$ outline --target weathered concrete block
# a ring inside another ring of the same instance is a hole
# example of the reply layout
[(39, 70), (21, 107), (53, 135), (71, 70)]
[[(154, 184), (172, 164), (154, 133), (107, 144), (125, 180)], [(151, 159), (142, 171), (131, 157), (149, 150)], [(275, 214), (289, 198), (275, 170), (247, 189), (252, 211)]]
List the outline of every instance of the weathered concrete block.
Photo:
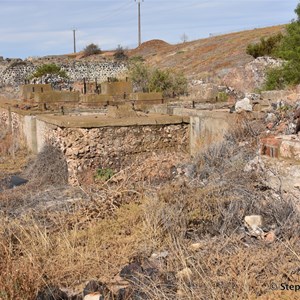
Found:
[(51, 85), (47, 84), (29, 84), (25, 85), (21, 85), (20, 87), (22, 100), (23, 99), (29, 100), (34, 98), (35, 93), (40, 93), (52, 91), (52, 89)]
[(132, 100), (139, 101), (143, 101), (160, 100), (160, 102), (163, 98), (162, 93), (158, 92), (153, 92), (149, 93), (131, 93), (130, 95), (130, 99)]
[(278, 101), (287, 99), (288, 97), (291, 93), (290, 91), (283, 90), (273, 91), (263, 91), (261, 94), (263, 100), (268, 100), (273, 102), (277, 102)]
[(129, 82), (123, 81), (119, 81), (121, 82), (107, 82), (101, 83), (101, 94), (109, 95), (113, 96), (120, 95), (124, 95), (124, 92), (127, 96), (128, 95), (133, 92), (133, 90), (132, 83), (128, 81)]
[(99, 94), (88, 94), (84, 95), (80, 95), (80, 102), (86, 104), (92, 104), (90, 103), (101, 104), (106, 105), (108, 102), (113, 100), (111, 96)]
[(122, 104), (124, 105), (114, 106), (108, 106), (108, 111), (107, 115), (112, 118), (125, 118), (136, 117), (137, 115), (137, 114), (133, 109), (131, 104)]
[(65, 102), (79, 102), (80, 98), (80, 96), (79, 92), (59, 91), (48, 91), (46, 92), (41, 93), (39, 92), (34, 94), (34, 102), (42, 103), (46, 103)]

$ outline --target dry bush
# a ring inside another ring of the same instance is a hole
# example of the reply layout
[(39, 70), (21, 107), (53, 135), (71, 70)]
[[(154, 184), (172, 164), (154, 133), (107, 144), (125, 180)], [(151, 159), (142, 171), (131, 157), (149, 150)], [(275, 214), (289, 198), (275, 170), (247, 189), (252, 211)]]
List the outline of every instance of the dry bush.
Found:
[[(271, 283), (299, 283), (300, 275), (297, 267), (299, 263), (299, 256), (295, 252), (300, 246), (299, 242), (296, 237), (288, 242), (278, 241), (271, 245), (268, 245), (263, 242), (255, 241), (245, 241), (241, 235), (234, 235), (230, 237), (218, 237), (201, 240), (201, 248), (197, 251), (191, 251), (188, 246), (188, 242), (175, 238), (170, 241), (168, 245), (169, 254), (164, 272), (174, 273), (177, 279), (174, 283), (176, 287), (172, 295), (167, 296), (163, 289), (156, 289), (148, 290), (149, 299), (230, 299), (256, 299), (260, 296), (272, 293), (271, 287)], [(190, 278), (183, 280), (176, 276), (177, 272), (185, 268), (189, 268), (191, 272)], [(289, 299), (297, 299), (297, 295), (295, 295)]]
[[(295, 283), (299, 282), (300, 274), (297, 268), (300, 260), (298, 234), (300, 228), (299, 213), (292, 202), (264, 186), (263, 175), (253, 171), (247, 173), (243, 171), (245, 164), (255, 156), (257, 147), (255, 131), (246, 128), (235, 132), (226, 138), (222, 144), (214, 145), (201, 154), (194, 162), (197, 171), (195, 177), (189, 181), (175, 182), (164, 186), (156, 195), (150, 194), (144, 206), (145, 213), (143, 230), (149, 239), (148, 248), (152, 250), (163, 249), (168, 249), (170, 253), (164, 271), (174, 274), (188, 266), (193, 272), (193, 277), (189, 282), (176, 281), (176, 292), (168, 296), (163, 289), (145, 289), (151, 299), (256, 299), (256, 297), (270, 293), (270, 285), (272, 281), (278, 284), (284, 282)], [(259, 214), (263, 216), (265, 225), (264, 230), (276, 230), (276, 240), (273, 244), (269, 244), (248, 235), (243, 223), (244, 217), (253, 214)], [(201, 243), (200, 251), (194, 252), (187, 247), (192, 241)]]
[(32, 162), (24, 173), (24, 176), (37, 184), (42, 185), (60, 185), (67, 184), (68, 180), (68, 171), (67, 164), (65, 160), (64, 156), (59, 149), (51, 145), (45, 145), (41, 152), (37, 156), (34, 162)]
[[(183, 160), (173, 157), (160, 164), (161, 156), (143, 161), (140, 165), (136, 163), (111, 177), (108, 181), (89, 184), (72, 191), (56, 184), (64, 182), (67, 174), (61, 154), (54, 148), (47, 148), (27, 170), (32, 176), (32, 182), (9, 193), (5, 192), (0, 194), (0, 294), (5, 299), (33, 299), (43, 285), (56, 285), (77, 292), (82, 291), (83, 283), (94, 278), (106, 283), (134, 256), (148, 257), (153, 251), (168, 250), (170, 255), (158, 266), (159, 274), (156, 278), (140, 283), (139, 290), (149, 299), (251, 299), (268, 293), (270, 282), (299, 282), (299, 242), (300, 218), (292, 204), (264, 186), (259, 174), (255, 172), (243, 173), (244, 165), (255, 156), (256, 132), (252, 125), (227, 137), (223, 143), (207, 149), (193, 162), (195, 174), (180, 179), (170, 176), (169, 169)], [(276, 232), (276, 242), (269, 244), (250, 236), (243, 229), (243, 219), (246, 214), (261, 214), (266, 222), (266, 230), (273, 228)], [(180, 280), (175, 273), (187, 267), (194, 273), (189, 280)], [(198, 242), (202, 245), (198, 251), (193, 251), (189, 248), (190, 242)], [(54, 182), (54, 187), (40, 185), (41, 181)], [(157, 178), (162, 178), (163, 184), (159, 184)]]
[(1, 136), (3, 137), (0, 137), (0, 154), (1, 156), (5, 156), (10, 155), (17, 151), (17, 146), (15, 142), (14, 141), (13, 137), (11, 133), (6, 133)]

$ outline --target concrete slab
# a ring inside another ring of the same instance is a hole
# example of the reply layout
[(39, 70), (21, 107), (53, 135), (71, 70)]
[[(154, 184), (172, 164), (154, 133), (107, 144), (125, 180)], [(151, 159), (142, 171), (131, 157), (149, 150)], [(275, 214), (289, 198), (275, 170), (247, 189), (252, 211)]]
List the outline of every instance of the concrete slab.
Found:
[(155, 114), (150, 115), (127, 118), (122, 118), (116, 119), (106, 116), (108, 115), (102, 116), (104, 115), (74, 116), (50, 115), (37, 116), (37, 120), (43, 121), (50, 124), (55, 125), (59, 127), (72, 128), (87, 128), (110, 127), (130, 126), (157, 125), (180, 124), (184, 123), (189, 125), (190, 119), (189, 117), (163, 115)]

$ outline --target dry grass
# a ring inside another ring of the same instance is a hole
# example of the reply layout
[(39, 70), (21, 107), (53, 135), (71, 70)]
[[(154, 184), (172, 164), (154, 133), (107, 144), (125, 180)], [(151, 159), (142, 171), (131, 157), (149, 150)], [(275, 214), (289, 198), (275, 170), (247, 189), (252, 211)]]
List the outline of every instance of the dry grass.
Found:
[(50, 233), (31, 216), (14, 221), (1, 219), (0, 241), (3, 266), (0, 278), (0, 293), (3, 299), (32, 299), (40, 287), (51, 283), (64, 287), (82, 290), (84, 282), (92, 278), (100, 278), (107, 282), (128, 260), (128, 256), (134, 255), (139, 247), (141, 236), (139, 227), (140, 209), (134, 205), (126, 205), (120, 209), (113, 218), (89, 222), (89, 226), (83, 229), (74, 228), (70, 230), (63, 219), (57, 221), (57, 225), (61, 228), (58, 232)]
[[(246, 48), (249, 43), (254, 43), (259, 41), (261, 37), (266, 37), (284, 30), (284, 25), (261, 28), (239, 32), (231, 33), (193, 41), (175, 45), (171, 45), (157, 44), (154, 39), (152, 47), (152, 41), (147, 42), (139, 48), (131, 51), (130, 56), (141, 55), (145, 58), (147, 64), (160, 68), (173, 68), (177, 70), (183, 71), (186, 76), (193, 78), (200, 76), (200, 78), (215, 74), (226, 66), (227, 69), (243, 65), (252, 60), (250, 56), (246, 54)], [(150, 50), (146, 52), (145, 47), (146, 45)], [(180, 56), (176, 53), (182, 53)]]
[[(276, 193), (265, 186), (259, 172), (243, 172), (245, 164), (254, 157), (257, 147), (256, 140), (259, 130), (253, 124), (245, 123), (244, 129), (233, 133), (223, 143), (207, 149), (192, 162), (195, 172), (185, 177), (164, 176), (170, 172), (161, 173), (163, 183), (157, 184), (153, 170), (161, 170), (157, 163), (161, 158), (154, 159), (148, 164), (135, 165), (115, 175), (107, 182), (91, 182), (75, 191), (67, 187), (62, 187), (56, 182), (52, 188), (37, 183), (17, 188), (12, 193), (7, 191), (0, 194), (0, 298), (4, 300), (13, 299), (33, 299), (42, 286), (56, 285), (78, 294), (87, 280), (96, 279), (109, 284), (122, 267), (134, 257), (147, 260), (152, 253), (167, 250), (169, 255), (155, 266), (158, 271), (156, 276), (137, 280), (132, 283), (134, 290), (147, 299), (254, 299), (267, 296), (271, 299), (285, 299), (286, 295), (291, 299), (297, 299), (296, 294), (270, 291), (271, 282), (300, 284), (299, 262), (299, 242), (300, 218), (292, 203), (282, 195)], [(265, 231), (273, 229), (276, 233), (276, 241), (270, 244), (249, 235), (243, 224), (243, 217), (248, 214), (261, 214), (265, 221)], [(50, 180), (54, 171), (65, 175), (63, 169), (43, 169), (47, 160), (52, 158), (43, 153), (34, 164), (38, 168), (33, 178), (41, 176), (41, 169)], [(188, 267), (191, 271), (189, 278), (179, 278), (177, 272)], [(181, 161), (172, 160), (163, 165), (166, 170)], [(198, 250), (192, 250), (190, 244), (197, 242), (200, 246)], [(54, 206), (48, 205), (58, 197)]]

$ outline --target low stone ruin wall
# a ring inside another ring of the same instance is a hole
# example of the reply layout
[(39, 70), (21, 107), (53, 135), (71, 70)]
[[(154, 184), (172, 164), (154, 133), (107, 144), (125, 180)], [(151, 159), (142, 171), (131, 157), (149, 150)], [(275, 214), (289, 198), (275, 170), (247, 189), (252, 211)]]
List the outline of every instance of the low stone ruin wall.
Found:
[[(142, 160), (156, 153), (164, 153), (168, 156), (177, 151), (188, 152), (189, 137), (188, 132), (188, 124), (166, 125), (130, 126), (103, 127), (87, 129), (81, 128), (67, 128), (55, 127), (37, 119), (37, 129), (44, 137), (43, 143), (49, 143), (57, 147), (64, 153), (68, 165), (69, 181), (72, 185), (78, 183), (77, 175), (84, 170), (92, 168), (106, 169), (108, 168), (117, 171), (129, 165), (136, 160)], [(42, 143), (37, 146), (42, 149)]]
[[(96, 123), (88, 128), (86, 127), (67, 127), (69, 118), (67, 115), (65, 122), (60, 125), (42, 119), (51, 120), (51, 114), (32, 115), (28, 112), (24, 111), (12, 111), (8, 108), (0, 107), (0, 128), (8, 131), (12, 131), (15, 139), (18, 143), (26, 146), (34, 153), (40, 152), (46, 144), (50, 144), (60, 149), (64, 155), (68, 164), (69, 180), (71, 184), (78, 184), (78, 174), (83, 171), (90, 168), (110, 169), (117, 171), (129, 165), (134, 161), (141, 161), (148, 157), (157, 154), (171, 155), (175, 152), (189, 153), (189, 126), (188, 122), (178, 118), (174, 121), (159, 121), (159, 118), (153, 117), (152, 124), (147, 117), (133, 121), (129, 124), (126, 120), (119, 119), (113, 120), (106, 118), (109, 124), (103, 125), (96, 124), (101, 117), (99, 114), (94, 119)], [(161, 119), (166, 118), (162, 116)]]

